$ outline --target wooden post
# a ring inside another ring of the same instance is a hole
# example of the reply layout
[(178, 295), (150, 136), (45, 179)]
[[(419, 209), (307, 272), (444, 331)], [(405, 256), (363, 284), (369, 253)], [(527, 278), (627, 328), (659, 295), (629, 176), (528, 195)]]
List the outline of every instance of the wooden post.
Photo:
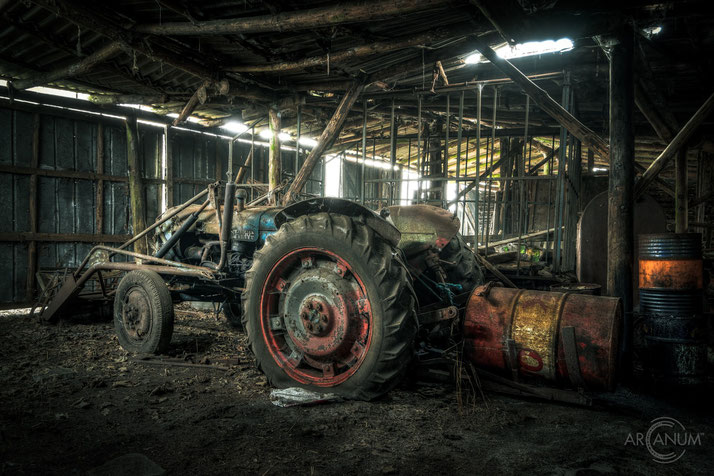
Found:
[(171, 128), (167, 125), (164, 130), (166, 145), (166, 168), (165, 175), (166, 197), (167, 208), (173, 207), (174, 203), (174, 189), (173, 172), (172, 137)]
[[(279, 136), (281, 128), (281, 119), (277, 109), (271, 107), (269, 110), (269, 127), (271, 133), (269, 151), (269, 191), (272, 192), (280, 185), (281, 179), (281, 148)], [(272, 197), (271, 202), (276, 204), (276, 198)]]
[(476, 40), (478, 50), (497, 68), (522, 88), (541, 109), (553, 118), (570, 133), (592, 149), (605, 160), (608, 156), (608, 145), (601, 137), (577, 119), (559, 104), (544, 90), (538, 86), (508, 61), (498, 56), (495, 52), (482, 38)]
[[(33, 301), (35, 293), (36, 274), (38, 270), (37, 259), (37, 241), (30, 241), (28, 244), (28, 265), (26, 281), (26, 300)], [(30, 232), (34, 234), (38, 232), (38, 209), (37, 205), (38, 185), (38, 177), (35, 172), (30, 176), (29, 193), (29, 206)], [(39, 165), (40, 120), (40, 115), (36, 113), (33, 117), (32, 151), (31, 164), (32, 169), (36, 170)]]
[[(146, 228), (145, 219), (145, 199), (143, 191), (143, 186), (141, 174), (141, 168), (139, 156), (138, 130), (136, 116), (128, 116), (125, 124), (127, 136), (127, 155), (129, 179), (128, 183), (129, 187), (129, 192), (130, 206), (132, 218), (132, 232), (135, 236)], [(134, 249), (136, 252), (146, 254), (148, 250), (147, 240), (143, 238), (134, 243)]]
[(365, 83), (365, 77), (360, 77), (350, 88), (342, 99), (335, 112), (320, 136), (317, 144), (309, 154), (284, 198), (283, 204), (287, 204), (294, 200), (301, 191), (322, 154), (334, 141), (338, 137), (348, 113), (363, 90)]
[[(95, 220), (95, 229), (97, 234), (103, 234), (104, 210), (104, 180), (99, 178), (96, 183), (96, 205), (95, 209), (96, 213)], [(104, 126), (100, 121), (97, 125), (96, 160), (96, 166), (97, 174), (101, 176), (104, 174)]]
[(707, 118), (714, 108), (714, 93), (712, 93), (703, 104), (676, 135), (661, 154), (653, 161), (645, 172), (635, 188), (635, 198), (638, 198), (654, 180), (676, 154), (678, 150), (684, 146), (701, 123)]
[(632, 335), (633, 257), (634, 240), (633, 231), (633, 216), (634, 202), (633, 195), (634, 173), (634, 139), (632, 123), (634, 104), (633, 69), (633, 51), (634, 33), (627, 29), (617, 35), (611, 50), (610, 65), (610, 162), (608, 200), (608, 250), (607, 287), (608, 295), (621, 297), (624, 309), (621, 349), (623, 369), (626, 374), (629, 369), (629, 355)]
[(676, 177), (675, 184), (675, 233), (686, 233), (688, 226), (688, 198), (687, 193), (688, 187), (687, 152), (687, 148), (685, 147), (678, 151), (675, 163), (675, 173)]

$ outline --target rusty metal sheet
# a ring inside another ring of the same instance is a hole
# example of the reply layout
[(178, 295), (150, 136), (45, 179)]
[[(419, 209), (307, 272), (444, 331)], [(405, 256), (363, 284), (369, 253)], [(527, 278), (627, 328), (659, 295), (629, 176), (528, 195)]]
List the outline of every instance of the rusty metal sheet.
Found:
[(440, 249), (447, 245), (460, 229), (460, 220), (450, 211), (430, 205), (412, 205), (410, 206), (394, 206), (388, 207), (389, 217), (401, 234), (401, 239), (398, 246), (408, 254), (419, 251), (429, 247), (434, 246)]

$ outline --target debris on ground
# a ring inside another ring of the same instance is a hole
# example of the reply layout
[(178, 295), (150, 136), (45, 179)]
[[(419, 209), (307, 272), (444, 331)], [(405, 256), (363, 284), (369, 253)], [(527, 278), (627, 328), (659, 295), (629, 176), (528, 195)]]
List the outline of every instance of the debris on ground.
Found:
[(340, 401), (341, 397), (333, 393), (320, 393), (297, 387), (288, 387), (290, 388), (272, 390), (270, 394), (270, 401), (275, 405), (281, 407), (288, 407), (320, 404), (324, 403)]

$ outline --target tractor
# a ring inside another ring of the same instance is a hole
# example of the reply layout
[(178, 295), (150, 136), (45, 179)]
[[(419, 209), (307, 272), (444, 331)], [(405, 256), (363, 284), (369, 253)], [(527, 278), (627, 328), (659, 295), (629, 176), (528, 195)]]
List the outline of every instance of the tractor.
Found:
[[(113, 317), (119, 343), (132, 353), (162, 353), (168, 349), (173, 329), (174, 303), (182, 301), (208, 301), (220, 304), (230, 325), (244, 329), (259, 368), (275, 387), (297, 386), (336, 393), (348, 398), (369, 400), (384, 394), (397, 384), (413, 358), (415, 339), (437, 339), (457, 316), (459, 298), (484, 281), (474, 254), (459, 234), (459, 220), (449, 211), (429, 205), (393, 206), (375, 212), (356, 202), (332, 198), (312, 198), (282, 207), (263, 204), (271, 197), (267, 196), (246, 204), (246, 191), (232, 182), (215, 183), (185, 203), (164, 212), (152, 226), (117, 248), (97, 245), (77, 269), (67, 273), (38, 305), (43, 319), (54, 320), (82, 296), (88, 284), (106, 300), (113, 299)], [(151, 253), (141, 254), (126, 249), (142, 237), (151, 243)], [(106, 276), (113, 276), (117, 284), (112, 288)], [(223, 205), (217, 200), (224, 187)]]

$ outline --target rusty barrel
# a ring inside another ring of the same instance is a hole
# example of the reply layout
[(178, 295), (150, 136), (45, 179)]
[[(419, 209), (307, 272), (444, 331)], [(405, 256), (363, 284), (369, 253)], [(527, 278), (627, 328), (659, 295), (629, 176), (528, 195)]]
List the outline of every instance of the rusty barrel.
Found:
[(558, 284), (550, 285), (549, 290), (553, 292), (559, 292), (563, 293), (566, 292), (578, 294), (595, 295), (601, 295), (601, 285), (594, 283), (562, 283)]
[(478, 287), (470, 297), (466, 308), (464, 328), (465, 354), (477, 367), (514, 377), (523, 376), (538, 376), (554, 382), (569, 383), (592, 390), (609, 390), (614, 387), (616, 376), (616, 360), (622, 312), (621, 301), (617, 298), (568, 293), (561, 293), (505, 288), (493, 288), (485, 295), (480, 295)]
[(642, 353), (643, 365), (656, 380), (678, 385), (695, 385), (703, 383), (706, 370), (706, 324), (703, 313), (703, 282), (702, 235), (697, 233), (644, 234), (639, 236), (639, 278), (640, 312), (643, 318), (642, 329), (645, 341), (645, 347)]

